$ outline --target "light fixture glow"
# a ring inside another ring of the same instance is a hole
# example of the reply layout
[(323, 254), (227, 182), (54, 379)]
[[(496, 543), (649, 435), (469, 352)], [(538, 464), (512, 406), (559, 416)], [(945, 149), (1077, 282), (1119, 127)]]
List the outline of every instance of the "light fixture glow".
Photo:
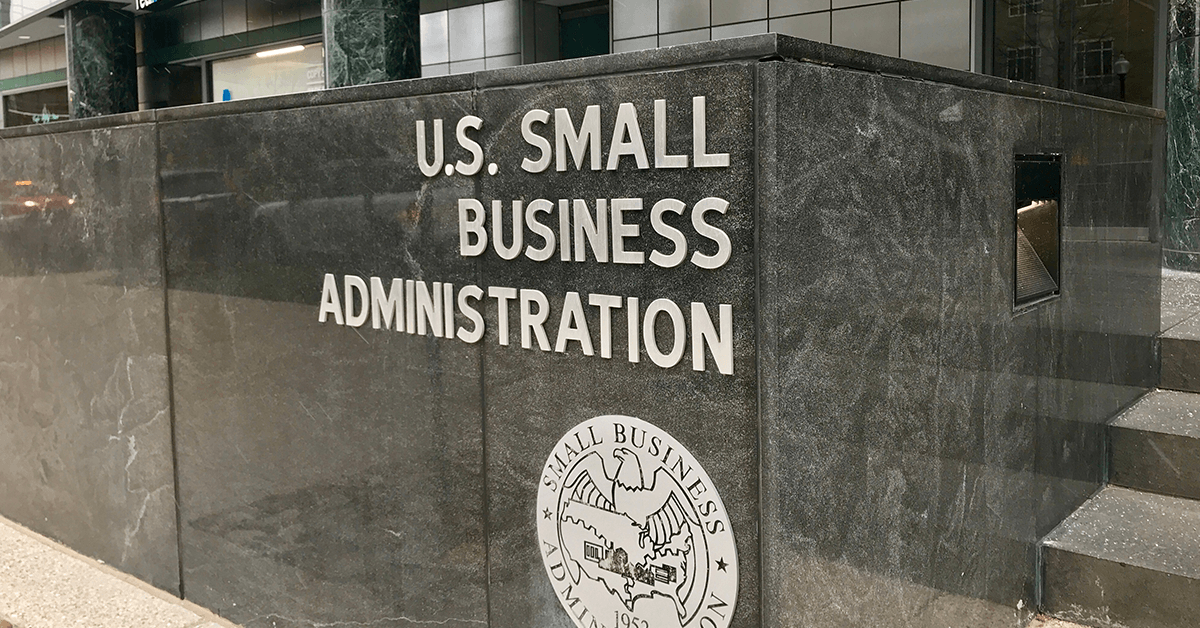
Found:
[(23, 203), (27, 207), (33, 207), (37, 206), (37, 202), (30, 200), (28, 200)]
[(25, 35), (20, 35), (19, 34), (18, 39), (25, 40), (31, 39), (31, 36)]
[(32, 181), (27, 180), (23, 180), (21, 181), (16, 181), (15, 180), (14, 185), (19, 186), (27, 186), (32, 185)]
[(295, 45), (276, 49), (261, 51), (256, 53), (256, 57), (263, 58), (287, 54), (301, 51), (305, 49), (305, 45)]

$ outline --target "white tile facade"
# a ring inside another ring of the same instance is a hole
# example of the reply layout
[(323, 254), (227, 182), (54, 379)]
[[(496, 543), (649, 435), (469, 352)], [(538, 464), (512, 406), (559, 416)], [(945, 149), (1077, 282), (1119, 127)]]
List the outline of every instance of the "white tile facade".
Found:
[(436, 5), (432, 11), (424, 12), (420, 16), (422, 76), (452, 74), (519, 65), (521, 61), (521, 17), (519, 0), (493, 0), (493, 1), (443, 9)]
[(971, 70), (972, 23), (975, 0), (897, 0), (881, 2), (877, 0), (612, 0), (612, 51), (620, 52), (708, 39), (718, 39), (765, 32), (775, 32), (962, 70)]
[(6, 49), (0, 51), (0, 80), (8, 79), (62, 69), (66, 68), (65, 37), (54, 37), (48, 39), (21, 45)]

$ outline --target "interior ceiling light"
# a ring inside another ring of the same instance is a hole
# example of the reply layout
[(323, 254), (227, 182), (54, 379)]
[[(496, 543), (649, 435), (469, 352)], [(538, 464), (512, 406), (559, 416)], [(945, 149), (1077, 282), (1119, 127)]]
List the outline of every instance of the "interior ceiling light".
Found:
[(20, 35), (19, 34), (18, 39), (25, 40), (31, 39), (31, 36), (25, 35)]
[(305, 46), (303, 45), (295, 45), (291, 46), (275, 49), (261, 51), (256, 53), (256, 57), (263, 58), (287, 54), (304, 50)]

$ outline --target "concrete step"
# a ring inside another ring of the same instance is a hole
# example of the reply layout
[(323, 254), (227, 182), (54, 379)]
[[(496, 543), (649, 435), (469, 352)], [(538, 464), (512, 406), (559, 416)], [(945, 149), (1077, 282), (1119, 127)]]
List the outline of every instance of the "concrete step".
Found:
[(1042, 611), (1059, 618), (1101, 628), (1193, 628), (1200, 619), (1200, 505), (1198, 501), (1109, 486), (1097, 493), (1042, 541), (1043, 587)]
[(1109, 426), (1110, 450), (1110, 482), (1115, 485), (1157, 493), (1200, 500), (1200, 394), (1157, 389), (1144, 397), (1119, 416)]
[(1160, 336), (1160, 355), (1161, 363), (1160, 388), (1193, 392), (1200, 392), (1200, 316), (1193, 316), (1163, 331)]

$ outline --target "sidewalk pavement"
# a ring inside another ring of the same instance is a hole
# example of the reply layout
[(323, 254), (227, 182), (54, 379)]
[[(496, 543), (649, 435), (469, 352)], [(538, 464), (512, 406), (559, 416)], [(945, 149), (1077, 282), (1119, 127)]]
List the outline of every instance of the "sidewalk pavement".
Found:
[(6, 519), (0, 518), (0, 628), (44, 628), (237, 628), (206, 609), (180, 599), (30, 531)]
[[(239, 628), (203, 608), (178, 598), (48, 539), (4, 518), (0, 518), (0, 628)], [(1075, 624), (1038, 616), (1027, 628), (1085, 628)]]
[(1026, 628), (1087, 628), (1087, 627), (1065, 621), (1038, 615)]

